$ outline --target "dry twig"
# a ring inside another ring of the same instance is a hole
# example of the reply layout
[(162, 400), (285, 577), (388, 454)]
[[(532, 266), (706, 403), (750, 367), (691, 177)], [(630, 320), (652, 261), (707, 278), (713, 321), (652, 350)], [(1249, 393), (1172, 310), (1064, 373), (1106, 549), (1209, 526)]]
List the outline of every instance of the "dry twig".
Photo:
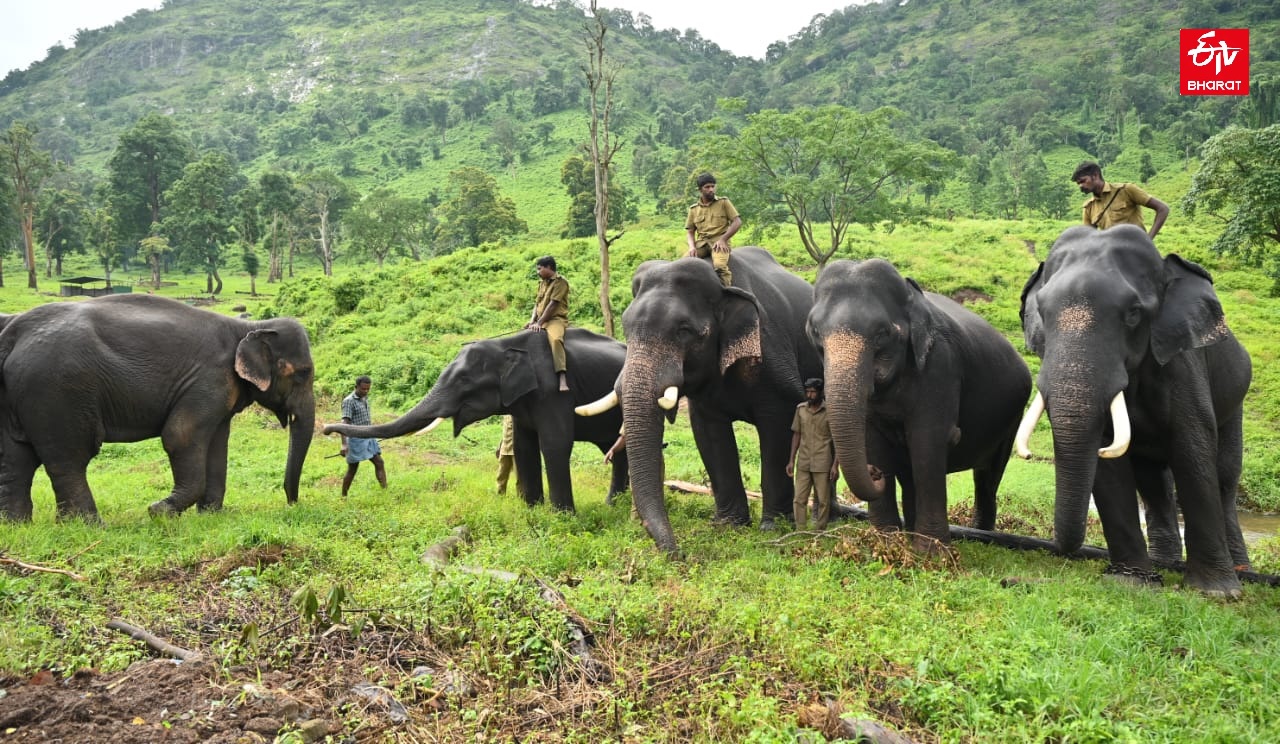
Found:
[(83, 582), (87, 580), (85, 577), (67, 570), (47, 567), (28, 563), (15, 559), (0, 556), (0, 564), (13, 565), (26, 570), (64, 575), (74, 580)]

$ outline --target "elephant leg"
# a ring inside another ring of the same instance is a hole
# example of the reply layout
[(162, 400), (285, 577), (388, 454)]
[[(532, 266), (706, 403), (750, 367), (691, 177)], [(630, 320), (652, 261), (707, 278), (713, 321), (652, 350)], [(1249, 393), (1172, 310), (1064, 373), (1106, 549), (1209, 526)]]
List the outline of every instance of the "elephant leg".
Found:
[(198, 511), (218, 511), (223, 508), (227, 478), (228, 445), (230, 430), (230, 419), (226, 419), (219, 427), (210, 441), (206, 458), (206, 470), (204, 494), (197, 503)]
[(572, 440), (564, 442), (556, 442), (550, 446), (547, 446), (550, 435), (541, 435), (540, 439), (550, 495), (551, 504), (554, 509), (570, 512), (574, 511), (572, 483), (570, 472), (570, 459), (572, 448)]
[(1251, 565), (1246, 544), (1239, 524), (1236, 506), (1238, 485), (1241, 476), (1243, 440), (1242, 431), (1242, 412), (1238, 412), (1219, 429), (1217, 466), (1220, 496), (1224, 521), (1225, 537), (1233, 566), (1238, 570), (1248, 570)]
[(535, 431), (516, 427), (514, 437), (514, 454), (517, 477), (517, 491), (527, 505), (534, 506), (544, 501), (542, 472), (538, 437)]
[(1174, 492), (1172, 473), (1164, 464), (1135, 458), (1134, 467), (1136, 486), (1144, 507), (1147, 532), (1148, 552), (1154, 561), (1171, 564), (1182, 560), (1182, 541)]
[(611, 506), (616, 496), (628, 490), (629, 486), (629, 469), (626, 451), (625, 447), (614, 454), (611, 465), (612, 469), (610, 488), (606, 498), (606, 503)]
[[(894, 447), (876, 427), (868, 426), (866, 436), (867, 462), (884, 473), (885, 486), (882, 497), (868, 503), (869, 519), (873, 526), (882, 531), (897, 531), (903, 529), (903, 521), (899, 518), (896, 473), (903, 472), (898, 466), (898, 459)], [(904, 499), (904, 508), (910, 510), (909, 523), (914, 521), (914, 502), (910, 499)]]
[[(1240, 580), (1233, 569), (1232, 557), (1227, 546), (1227, 517), (1222, 503), (1215, 461), (1209, 468), (1192, 453), (1190, 456), (1171, 458), (1170, 465), (1174, 476), (1177, 499), (1183, 515), (1186, 551), (1185, 584), (1211, 596), (1236, 597), (1241, 593)], [(1175, 445), (1175, 451), (1194, 453), (1190, 448), (1177, 449)]]
[(0, 455), (0, 518), (12, 521), (31, 521), (33, 514), (33, 504), (31, 496), (31, 490), (34, 473), (40, 463), (34, 449), (29, 444), (8, 439), (3, 443), (3, 451)]
[(1094, 502), (1100, 517), (1111, 563), (1107, 573), (1124, 577), (1133, 577), (1140, 581), (1150, 580), (1152, 567), (1139, 521), (1137, 509), (1136, 486), (1131, 462), (1125, 458), (1117, 459), (1099, 459), (1093, 489)]
[(884, 476), (885, 486), (881, 497), (866, 504), (870, 523), (877, 529), (883, 532), (894, 532), (903, 530), (903, 523), (899, 516), (897, 488), (897, 478), (893, 475), (885, 472)]
[(762, 416), (764, 423), (758, 426), (761, 462), (762, 508), (762, 520), (792, 517), (795, 488), (794, 480), (786, 475), (786, 468), (789, 457), (792, 434), (789, 424), (796, 409), (792, 408), (781, 416), (775, 414)]
[(162, 442), (169, 457), (174, 484), (169, 496), (150, 505), (149, 512), (152, 516), (173, 516), (181, 513), (204, 498), (210, 446), (210, 438), (196, 434), (201, 424), (179, 416), (172, 416), (161, 435)]
[(56, 519), (61, 520), (72, 518), (81, 518), (87, 521), (98, 522), (100, 518), (86, 475), (87, 461), (83, 464), (71, 463), (45, 463), (45, 468), (51, 482), (56, 497)]
[(739, 452), (731, 420), (716, 413), (706, 411), (703, 406), (690, 405), (691, 426), (702, 461), (711, 481), (716, 510), (713, 520), (718, 523), (751, 525), (751, 518), (741, 474)]
[(974, 468), (972, 475), (974, 488), (974, 509), (970, 527), (987, 531), (995, 530), (998, 508), (997, 500), (999, 488), (1008, 463), (1014, 437), (1010, 437), (998, 445), (993, 454), (987, 461)]

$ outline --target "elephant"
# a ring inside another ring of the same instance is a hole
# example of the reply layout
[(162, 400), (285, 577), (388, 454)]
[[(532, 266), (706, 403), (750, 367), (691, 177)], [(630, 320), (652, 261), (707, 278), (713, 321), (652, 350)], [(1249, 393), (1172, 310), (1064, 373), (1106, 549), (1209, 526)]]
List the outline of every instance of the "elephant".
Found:
[(1150, 497), (1168, 492), (1159, 485), (1165, 471), (1171, 472), (1185, 526), (1186, 584), (1211, 596), (1238, 597), (1241, 585), (1235, 570), (1250, 565), (1236, 514), (1235, 497), (1242, 466), (1242, 405), (1252, 377), (1251, 358), (1227, 326), (1209, 274), (1203, 268), (1172, 253), (1163, 258), (1142, 229), (1124, 224), (1101, 232), (1082, 225), (1065, 230), (1023, 288), (1021, 312), (1026, 345), (1043, 360), (1036, 384), (1038, 391), (1019, 429), (1016, 445), (1019, 455), (1030, 456), (1028, 440), (1038, 418), (1047, 410), (1053, 435), (1055, 468), (1055, 542), (1060, 552), (1071, 553), (1082, 545), (1090, 493), (1097, 506), (1112, 564), (1108, 571), (1140, 581), (1157, 581), (1139, 524), (1135, 489)]
[(297, 502), (300, 476), (314, 431), (313, 367), (308, 336), (301, 324), (291, 318), (252, 322), (224, 316), (160, 296), (119, 294), (85, 301), (45, 304), (11, 318), (0, 337), (0, 517), (23, 522), (32, 518), (31, 484), (36, 467), (43, 465), (54, 488), (57, 516), (100, 520), (86, 477), (87, 466), (104, 442), (132, 442), (160, 436), (170, 461), (174, 483), (171, 494), (149, 506), (152, 516), (177, 514), (195, 504), (203, 511), (220, 510), (225, 496), (229, 431), (233, 416), (255, 402), (273, 411), (291, 434), (283, 484), (288, 504)]
[[(590, 419), (574, 416), (574, 406), (606, 394), (623, 367), (627, 347), (612, 339), (581, 328), (568, 328), (565, 339), (570, 391), (561, 393), (545, 334), (526, 330), (506, 337), (467, 343), (441, 373), (433, 387), (415, 407), (391, 423), (369, 426), (333, 424), (323, 427), (324, 434), (339, 432), (348, 436), (387, 438), (435, 427), (443, 418), (452, 418), (455, 437), (470, 424), (495, 415), (511, 414), (515, 425), (515, 463), (522, 497), (531, 506), (544, 500), (539, 452), (545, 462), (551, 503), (554, 508), (573, 512), (574, 504), (569, 462), (574, 441), (594, 442), (603, 453), (615, 442), (623, 422), (620, 413)], [(628, 487), (628, 462), (625, 449), (614, 456), (608, 501)]]
[(581, 411), (587, 414), (621, 402), (632, 467), (632, 497), (644, 525), (659, 548), (673, 555), (680, 553), (663, 500), (663, 415), (672, 420), (680, 393), (686, 396), (695, 442), (712, 484), (716, 523), (751, 525), (732, 422), (744, 420), (757, 428), (761, 457), (762, 529), (791, 514), (794, 485), (785, 472), (791, 441), (790, 427), (796, 405), (804, 400), (802, 380), (818, 374), (821, 362), (802, 330), (812, 301), (812, 285), (781, 267), (767, 251), (758, 247), (735, 248), (730, 257), (733, 286), (723, 287), (709, 261), (688, 257), (672, 261), (652, 260), (639, 265), (632, 279), (633, 300), (622, 316), (627, 342), (626, 362), (612, 395)]
[(993, 530), (997, 511), (996, 496), (1032, 385), (1028, 368), (1012, 344), (983, 318), (948, 298), (926, 291), (882, 259), (862, 261), (837, 260), (824, 268), (814, 286), (814, 305), (808, 315), (807, 333), (822, 354), (828, 419), (841, 469), (852, 493), (867, 501), (871, 522), (881, 529), (901, 529), (893, 483), (901, 483), (906, 530), (916, 532), (915, 548), (927, 551), (949, 542), (946, 473), (973, 470), (975, 505), (971, 527)]

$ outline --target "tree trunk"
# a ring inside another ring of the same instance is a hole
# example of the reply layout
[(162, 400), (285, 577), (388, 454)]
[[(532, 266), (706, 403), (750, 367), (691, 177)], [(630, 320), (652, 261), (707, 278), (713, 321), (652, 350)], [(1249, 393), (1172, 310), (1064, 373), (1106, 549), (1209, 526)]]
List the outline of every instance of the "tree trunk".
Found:
[(25, 247), (24, 261), (28, 272), (28, 289), (38, 289), (38, 272), (35, 260), (34, 253), (33, 215), (24, 213), (22, 217), (22, 229)]

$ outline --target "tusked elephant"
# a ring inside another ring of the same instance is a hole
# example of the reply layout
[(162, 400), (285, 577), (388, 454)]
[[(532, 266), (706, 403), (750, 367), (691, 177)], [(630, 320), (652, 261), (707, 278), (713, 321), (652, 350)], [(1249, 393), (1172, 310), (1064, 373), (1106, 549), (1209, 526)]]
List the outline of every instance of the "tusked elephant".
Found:
[(972, 470), (975, 494), (973, 528), (993, 530), (997, 511), (996, 497), (1031, 384), (1028, 368), (1011, 343), (984, 319), (946, 297), (925, 291), (886, 261), (875, 259), (858, 262), (843, 260), (830, 263), (817, 278), (806, 330), (823, 356), (828, 419), (844, 477), (854, 494), (869, 502), (870, 521), (881, 529), (900, 529), (894, 482), (902, 484), (905, 528), (931, 540), (917, 539), (917, 549), (949, 542), (946, 473)]
[[(452, 417), (455, 437), (468, 425), (495, 415), (511, 414), (515, 425), (515, 463), (522, 496), (530, 506), (544, 501), (539, 453), (545, 462), (551, 503), (557, 509), (573, 511), (574, 503), (569, 463), (574, 441), (592, 442), (604, 452), (616, 441), (623, 420), (620, 413), (589, 419), (575, 416), (573, 407), (606, 394), (623, 367), (627, 347), (613, 339), (579, 328), (568, 328), (565, 339), (570, 392), (561, 392), (545, 334), (526, 330), (507, 337), (477, 341), (464, 346), (443, 371), (427, 395), (410, 411), (390, 423), (363, 427), (335, 423), (324, 427), (324, 434), (339, 432), (348, 436), (390, 438), (436, 426), (443, 419)], [(614, 456), (609, 499), (628, 488), (628, 460), (625, 449)]]
[(293, 318), (250, 322), (191, 307), (171, 299), (147, 295), (115, 295), (91, 300), (43, 305), (11, 318), (0, 335), (0, 517), (28, 521), (32, 515), (31, 486), (35, 469), (43, 465), (53, 485), (59, 518), (75, 516), (96, 520), (99, 514), (86, 478), (86, 467), (104, 442), (131, 442), (160, 436), (169, 458), (175, 483), (169, 496), (150, 505), (152, 515), (176, 514), (196, 503), (201, 510), (220, 510), (224, 501), (231, 417), (255, 402), (271, 410), (291, 432), (283, 486), (289, 504), (297, 501), (300, 476), (314, 427), (313, 366), (306, 330)]
[(810, 283), (784, 269), (761, 247), (734, 249), (729, 260), (734, 284), (723, 288), (709, 261), (694, 258), (646, 262), (637, 268), (632, 280), (633, 300), (622, 316), (627, 342), (627, 360), (613, 395), (583, 410), (586, 415), (620, 401), (626, 426), (627, 450), (631, 455), (633, 500), (647, 530), (660, 548), (675, 555), (679, 551), (663, 501), (663, 416), (672, 417), (679, 394), (686, 395), (693, 434), (714, 494), (717, 523), (751, 524), (732, 423), (743, 420), (755, 426), (759, 435), (763, 497), (762, 528), (792, 513), (793, 482), (785, 473), (791, 438), (790, 426), (796, 405), (804, 399), (802, 379), (818, 375), (821, 362), (802, 329), (813, 300)]
[(1101, 232), (1082, 225), (1064, 231), (1024, 287), (1021, 312), (1026, 344), (1044, 360), (1036, 383), (1039, 391), (1020, 427), (1016, 446), (1020, 455), (1031, 456), (1027, 443), (1036, 421), (1047, 410), (1053, 434), (1056, 478), (1055, 543), (1066, 554), (1082, 545), (1090, 493), (1097, 505), (1112, 563), (1108, 572), (1152, 581), (1151, 563), (1139, 524), (1135, 488), (1151, 482), (1144, 495), (1161, 493), (1158, 480), (1166, 467), (1171, 471), (1185, 524), (1186, 584), (1214, 596), (1238, 596), (1241, 586), (1233, 567), (1248, 568), (1248, 557), (1236, 514), (1235, 497), (1242, 466), (1242, 404), (1251, 380), (1251, 359), (1227, 326), (1208, 272), (1174, 254), (1163, 258), (1143, 230), (1124, 224)]

